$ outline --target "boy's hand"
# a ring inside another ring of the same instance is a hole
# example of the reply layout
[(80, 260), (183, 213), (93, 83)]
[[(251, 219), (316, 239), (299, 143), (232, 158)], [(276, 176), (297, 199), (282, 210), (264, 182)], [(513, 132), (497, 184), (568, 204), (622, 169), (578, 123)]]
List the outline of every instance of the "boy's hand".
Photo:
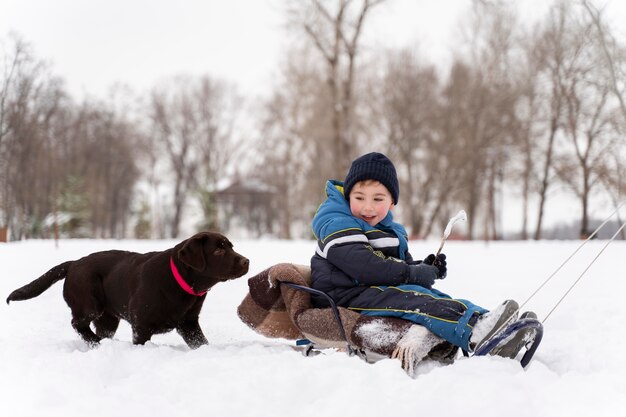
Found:
[(425, 263), (421, 263), (416, 265), (409, 265), (409, 276), (406, 282), (408, 284), (413, 284), (421, 286), (426, 288), (431, 289), (434, 283), (438, 273), (437, 267)]
[(442, 253), (436, 256), (433, 254), (428, 255), (424, 260), (423, 263), (435, 266), (438, 270), (437, 279), (442, 279), (446, 277), (447, 273), (447, 268), (446, 255)]

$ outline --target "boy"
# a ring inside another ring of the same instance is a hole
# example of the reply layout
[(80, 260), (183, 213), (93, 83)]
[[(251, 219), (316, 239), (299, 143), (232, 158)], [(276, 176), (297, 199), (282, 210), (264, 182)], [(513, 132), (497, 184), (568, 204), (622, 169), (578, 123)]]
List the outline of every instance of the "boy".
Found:
[[(399, 317), (427, 327), (433, 333), (470, 353), (475, 350), (505, 323), (515, 320), (518, 308), (516, 301), (507, 300), (492, 313), (466, 300), (455, 299), (433, 288), (436, 279), (444, 279), (447, 271), (445, 254), (430, 255), (423, 261), (414, 261), (408, 250), (407, 235), (403, 226), (393, 221), (391, 211), (398, 202), (399, 186), (394, 165), (384, 154), (374, 152), (362, 156), (354, 160), (344, 182), (329, 180), (326, 186), (327, 199), (320, 205), (313, 219), (313, 230), (318, 240), (316, 252), (311, 261), (312, 287), (326, 293), (340, 306), (370, 315)], [(314, 296), (313, 303), (318, 307), (327, 306), (326, 301)]]

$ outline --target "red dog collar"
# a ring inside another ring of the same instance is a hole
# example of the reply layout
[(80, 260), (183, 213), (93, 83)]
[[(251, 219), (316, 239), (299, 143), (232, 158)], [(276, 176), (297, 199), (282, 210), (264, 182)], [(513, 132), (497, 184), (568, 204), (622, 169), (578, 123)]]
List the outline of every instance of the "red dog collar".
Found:
[(172, 257), (170, 257), (170, 265), (171, 271), (173, 275), (177, 282), (184, 291), (192, 295), (197, 296), (201, 296), (207, 293), (207, 291), (199, 292), (201, 293), (196, 293), (186, 282), (180, 274), (174, 262)]

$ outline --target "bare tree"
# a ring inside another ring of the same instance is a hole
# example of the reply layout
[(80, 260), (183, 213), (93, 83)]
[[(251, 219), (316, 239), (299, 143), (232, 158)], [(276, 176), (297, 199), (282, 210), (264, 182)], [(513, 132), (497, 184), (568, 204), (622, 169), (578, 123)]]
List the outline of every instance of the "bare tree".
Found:
[(475, 3), (474, 12), (474, 33), (471, 43), (471, 65), (477, 69), (488, 94), (484, 109), (485, 127), (484, 131), (486, 167), (484, 190), (485, 212), (483, 237), (488, 240), (500, 238), (499, 221), (501, 206), (499, 202), (502, 191), (505, 172), (511, 158), (509, 149), (514, 145), (514, 132), (519, 129), (519, 121), (517, 115), (518, 94), (514, 70), (519, 64), (513, 59), (517, 52), (515, 42), (518, 25), (515, 12), (507, 5), (500, 3)]
[(197, 136), (193, 136), (195, 125), (191, 99), (186, 91), (166, 91), (160, 92), (154, 91), (152, 95), (151, 116), (156, 137), (164, 146), (174, 177), (173, 205), (174, 211), (170, 223), (170, 236), (174, 238), (178, 237), (183, 207), (185, 206), (189, 190), (196, 185), (196, 176), (199, 166), (199, 160), (193, 146), (194, 142), (198, 140)]
[(31, 60), (31, 55), (28, 50), (28, 46), (18, 35), (11, 35), (8, 43), (0, 39), (0, 61), (2, 73), (0, 93), (0, 226), (5, 232), (13, 215), (13, 204), (9, 183), (9, 177), (11, 149), (14, 145), (14, 139), (9, 137), (11, 129), (9, 118), (10, 109), (15, 101), (16, 87), (25, 68)]
[(7, 118), (8, 114), (8, 108), (14, 91), (15, 79), (19, 76), (18, 72), (21, 64), (25, 59), (29, 59), (29, 54), (27, 51), (27, 45), (19, 37), (13, 36), (11, 38), (12, 44), (9, 52), (4, 42), (0, 43), (2, 47), (2, 62), (2, 75), (0, 93), (0, 145), (1, 147), (9, 131), (9, 127)]
[[(615, 136), (609, 129), (614, 129), (614, 116), (619, 113), (619, 107), (613, 111), (610, 106), (609, 96), (615, 85), (610, 77), (605, 76), (606, 72), (601, 70), (604, 58), (596, 52), (597, 37), (593, 36), (593, 22), (589, 19), (582, 19), (578, 24), (577, 36), (575, 38), (578, 52), (575, 60), (571, 61), (567, 77), (562, 80), (562, 86), (565, 114), (564, 132), (567, 140), (573, 147), (573, 158), (564, 157), (563, 163), (558, 167), (561, 179), (571, 187), (580, 200), (582, 212), (580, 235), (582, 239), (590, 235), (589, 224), (589, 200), (594, 187), (598, 184), (600, 179), (599, 170), (607, 153), (613, 147)], [(594, 17), (600, 19), (599, 14)]]
[(543, 220), (548, 190), (552, 181), (552, 173), (554, 161), (554, 151), (558, 132), (562, 129), (563, 99), (564, 93), (562, 83), (567, 74), (571, 60), (576, 58), (579, 48), (571, 43), (570, 10), (566, 3), (562, 2), (551, 10), (548, 24), (536, 48), (541, 57), (543, 63), (542, 67), (545, 75), (542, 79), (549, 86), (546, 90), (547, 94), (545, 98), (547, 119), (547, 126), (545, 139), (539, 139), (540, 143), (545, 141), (545, 145), (538, 144), (542, 149), (541, 153), (544, 157), (539, 179), (538, 197), (539, 197), (537, 221), (534, 234), (534, 239), (541, 239)]
[(347, 0), (309, 0), (303, 8), (300, 3), (291, 8), (292, 17), (303, 29), (315, 48), (321, 55), (325, 64), (326, 83), (331, 113), (332, 137), (330, 141), (333, 176), (337, 178), (345, 174), (348, 168), (350, 159), (355, 154), (353, 133), (354, 101), (354, 89), (357, 72), (357, 57), (359, 50), (359, 43), (367, 16), (373, 8), (385, 0), (363, 0), (359, 1)]
[(592, 191), (599, 182), (598, 168), (602, 166), (602, 161), (611, 148), (615, 136), (607, 131), (611, 123), (610, 116), (607, 112), (607, 97), (609, 93), (608, 85), (581, 86), (585, 83), (583, 79), (573, 80), (569, 85), (565, 97), (567, 122), (564, 129), (568, 138), (574, 149), (574, 159), (565, 159), (558, 168), (559, 175), (562, 180), (570, 185), (580, 200), (582, 211), (580, 237), (584, 239), (590, 235), (589, 224), (589, 202)]
[(309, 223), (314, 210), (319, 202), (324, 182), (321, 176), (312, 174), (321, 167), (314, 156), (318, 150), (315, 141), (305, 139), (316, 134), (316, 130), (311, 131), (315, 124), (311, 122), (315, 114), (318, 93), (319, 77), (315, 70), (306, 64), (310, 58), (305, 52), (294, 50), (289, 54), (281, 72), (281, 78), (271, 98), (264, 104), (260, 126), (260, 132), (263, 138), (259, 152), (260, 158), (255, 165), (254, 172), (261, 172), (261, 179), (276, 190), (276, 203), (274, 217), (278, 223), (278, 236), (282, 238), (291, 238), (294, 234), (293, 230), (295, 225), (301, 225), (300, 230), (306, 230), (307, 236), (309, 232)]
[[(78, 109), (67, 95), (61, 79), (52, 75), (48, 66), (39, 61), (30, 53), (28, 46), (17, 38), (14, 45), (15, 56), (11, 57), (0, 98), (2, 133), (0, 160), (1, 172), (0, 177), (3, 224), (10, 228), (12, 239), (50, 236), (52, 226), (55, 236), (64, 231), (67, 236), (91, 236), (124, 237), (134, 186), (138, 176), (134, 163), (133, 152), (135, 142), (132, 137), (133, 128), (101, 103), (97, 105), (86, 104)], [(64, 217), (66, 221), (59, 230), (59, 217)]]
[(49, 171), (50, 166), (46, 152), (51, 126), (59, 107), (59, 101), (62, 94), (59, 80), (49, 75), (46, 65), (34, 58), (28, 45), (17, 36), (11, 38), (13, 49), (5, 58), (3, 85), (0, 98), (0, 211), (2, 216), (0, 227), (9, 228), (13, 239), (18, 239), (40, 233), (42, 220), (49, 208), (50, 190), (55, 178)]
[(439, 212), (447, 194), (445, 188), (446, 171), (441, 169), (442, 157), (442, 144), (437, 133), (440, 101), (439, 94), (439, 81), (434, 68), (430, 65), (420, 64), (415, 56), (408, 50), (389, 53), (389, 59), (385, 66), (383, 82), (371, 83), (378, 87), (372, 88), (372, 99), (368, 100), (376, 108), (370, 119), (378, 123), (382, 135), (386, 138), (389, 154), (394, 160), (398, 169), (402, 192), (402, 211), (413, 236), (425, 237), (428, 233), (428, 229)]
[[(164, 87), (153, 89), (150, 112), (152, 128), (156, 139), (163, 147), (168, 159), (168, 163), (173, 172), (173, 193), (172, 198), (173, 212), (169, 223), (171, 237), (178, 237), (184, 208), (188, 200), (189, 195), (202, 189), (206, 192), (214, 192), (218, 178), (227, 175), (226, 165), (232, 158), (233, 145), (231, 141), (235, 113), (239, 106), (231, 91), (225, 85), (207, 78), (195, 79), (184, 77), (178, 77), (171, 80), (170, 84)], [(208, 226), (215, 226), (215, 219), (209, 221)], [(206, 199), (206, 193), (199, 197)]]
[(606, 24), (603, 19), (603, 11), (597, 8), (593, 3), (588, 0), (580, 1), (590, 17), (591, 21), (597, 32), (597, 37), (602, 53), (602, 58), (606, 65), (612, 93), (614, 94), (618, 101), (620, 110), (623, 118), (626, 122), (626, 100), (624, 97), (624, 89), (619, 87), (619, 80), (624, 78), (624, 71), (619, 58), (624, 59), (624, 52), (623, 47), (620, 49), (615, 38)]
[[(619, 208), (626, 200), (626, 153), (623, 146), (616, 146), (607, 156), (600, 167), (596, 167), (601, 183), (607, 191), (613, 205), (616, 211), (616, 216), (618, 224), (622, 224), (623, 220)], [(623, 136), (624, 127), (615, 129), (618, 135)], [(620, 234), (621, 239), (626, 239), (626, 233), (623, 229)]]
[[(624, 89), (620, 87), (620, 80), (624, 78), (624, 65), (626, 54), (623, 45), (619, 45), (603, 18), (603, 10), (597, 8), (594, 4), (587, 0), (582, 0), (582, 5), (587, 12), (597, 32), (597, 39), (601, 48), (603, 60), (608, 73), (610, 89), (618, 101), (621, 114), (621, 123), (615, 123), (615, 130), (619, 136), (623, 136), (623, 127), (626, 123), (626, 102)], [(604, 161), (601, 171), (600, 178), (604, 185), (608, 189), (615, 208), (619, 207), (626, 193), (626, 186), (623, 180), (624, 176), (624, 166), (625, 151), (623, 146), (618, 146)], [(622, 223), (619, 211), (617, 211), (618, 222)], [(621, 235), (622, 239), (626, 239), (625, 233), (622, 229)]]
[(519, 64), (514, 74), (515, 90), (518, 96), (516, 110), (516, 118), (519, 124), (517, 129), (513, 129), (512, 133), (513, 137), (512, 150), (520, 155), (513, 167), (513, 182), (521, 181), (522, 215), (522, 220), (520, 237), (524, 240), (528, 239), (530, 204), (531, 195), (537, 187), (536, 164), (540, 160), (536, 144), (539, 138), (543, 137), (541, 116), (542, 100), (540, 79), (541, 67), (543, 59), (536, 51), (536, 46), (538, 42), (536, 32), (536, 25), (525, 34), (521, 34), (519, 40), (520, 55)]
[[(453, 172), (455, 179), (452, 186), (446, 191), (454, 196), (454, 200), (462, 205), (468, 213), (468, 231), (470, 239), (475, 238), (477, 222), (481, 210), (480, 206), (483, 199), (482, 192), (485, 180), (488, 143), (487, 124), (487, 106), (490, 100), (488, 88), (484, 85), (479, 74), (464, 63), (458, 61), (453, 65), (450, 77), (443, 91), (444, 98), (442, 128), (443, 141), (449, 150), (455, 151), (446, 153), (448, 173)], [(441, 221), (445, 218), (443, 214)]]
[(129, 220), (131, 216), (135, 188), (140, 176), (138, 162), (143, 138), (135, 124), (126, 117), (127, 112), (116, 108), (109, 102), (86, 100), (79, 106), (66, 104), (60, 109), (54, 131), (51, 135), (51, 150), (47, 157), (54, 161), (57, 179), (53, 187), (52, 210), (72, 219), (68, 225), (60, 224), (61, 230), (71, 237), (88, 237), (121, 238), (127, 236)]

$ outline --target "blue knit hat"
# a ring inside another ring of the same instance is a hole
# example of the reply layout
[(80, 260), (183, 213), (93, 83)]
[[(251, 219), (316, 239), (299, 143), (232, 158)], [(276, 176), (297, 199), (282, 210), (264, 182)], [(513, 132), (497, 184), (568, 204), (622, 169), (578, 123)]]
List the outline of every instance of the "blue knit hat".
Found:
[(373, 152), (362, 156), (354, 160), (344, 181), (344, 194), (347, 200), (353, 187), (357, 182), (365, 180), (376, 180), (383, 184), (389, 191), (392, 197), (394, 204), (397, 204), (399, 196), (399, 185), (395, 168), (392, 162), (383, 154), (377, 152)]

